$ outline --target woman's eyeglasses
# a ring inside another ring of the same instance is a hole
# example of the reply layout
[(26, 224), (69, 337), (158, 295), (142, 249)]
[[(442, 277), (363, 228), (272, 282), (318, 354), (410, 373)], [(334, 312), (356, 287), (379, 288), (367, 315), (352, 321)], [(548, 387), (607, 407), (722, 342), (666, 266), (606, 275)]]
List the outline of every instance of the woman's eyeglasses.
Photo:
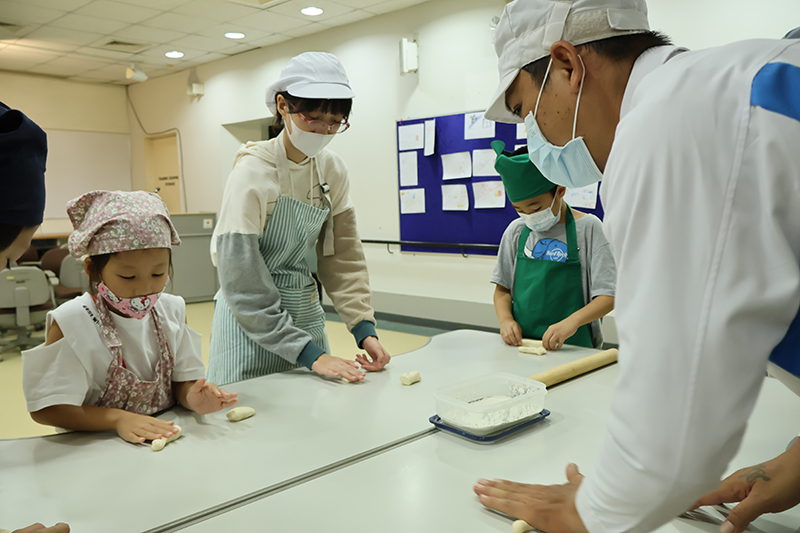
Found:
[(326, 122), (326, 121), (314, 119), (310, 120), (302, 113), (297, 112), (296, 114), (306, 123), (310, 131), (320, 134), (340, 134), (348, 130), (351, 125), (345, 119), (341, 122), (331, 124)]

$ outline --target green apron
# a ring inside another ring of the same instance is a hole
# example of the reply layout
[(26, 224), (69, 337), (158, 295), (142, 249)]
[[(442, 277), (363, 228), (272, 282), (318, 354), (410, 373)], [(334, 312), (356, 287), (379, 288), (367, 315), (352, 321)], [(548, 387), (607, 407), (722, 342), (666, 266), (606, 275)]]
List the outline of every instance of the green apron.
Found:
[[(514, 319), (520, 326), (523, 337), (540, 339), (550, 326), (561, 321), (585, 306), (581, 278), (581, 265), (578, 253), (575, 221), (570, 208), (566, 205), (566, 235), (568, 255), (566, 262), (553, 261), (526, 257), (525, 246), (531, 231), (526, 225), (523, 229), (519, 239), (515, 272), (512, 311)], [(590, 324), (584, 324), (564, 343), (593, 348)]]

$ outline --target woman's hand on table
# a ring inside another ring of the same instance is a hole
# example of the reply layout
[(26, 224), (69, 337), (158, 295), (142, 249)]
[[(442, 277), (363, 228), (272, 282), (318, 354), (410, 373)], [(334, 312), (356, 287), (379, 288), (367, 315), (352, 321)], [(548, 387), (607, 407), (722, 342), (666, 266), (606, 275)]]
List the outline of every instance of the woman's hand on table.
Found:
[(117, 432), (121, 438), (128, 442), (135, 443), (142, 443), (146, 440), (153, 440), (171, 436), (175, 431), (173, 427), (173, 422), (158, 419), (150, 416), (124, 411), (120, 411), (115, 427)]
[(474, 487), (474, 491), (479, 497), (481, 503), (487, 507), (501, 512), (520, 520), (524, 520), (534, 528), (551, 533), (588, 533), (576, 509), (575, 496), (583, 477), (575, 464), (569, 464), (566, 470), (568, 483), (561, 485), (529, 485), (500, 480), (489, 481), (480, 479)]
[(312, 370), (318, 374), (324, 376), (345, 378), (350, 382), (364, 380), (364, 373), (355, 361), (350, 361), (324, 353), (312, 364)]
[(356, 354), (356, 360), (364, 370), (375, 372), (382, 370), (390, 361), (391, 357), (389, 353), (384, 349), (376, 337), (368, 336), (362, 342), (362, 347), (367, 353), (369, 358), (363, 354)]
[(59, 523), (51, 527), (45, 527), (42, 523), (37, 523), (32, 525), (25, 528), (19, 529), (12, 532), (13, 533), (70, 533), (70, 528), (67, 524), (63, 523)]
[(210, 414), (235, 405), (238, 401), (237, 397), (238, 393), (230, 393), (212, 383), (208, 382), (204, 377), (196, 381), (189, 389), (186, 394), (185, 403), (186, 407), (200, 414)]
[(506, 320), (500, 324), (501, 328), (500, 329), (502, 339), (507, 344), (511, 346), (522, 346), (522, 338), (523, 338), (521, 329), (518, 323), (513, 320)]
[(787, 451), (775, 458), (762, 464), (742, 469), (723, 480), (718, 489), (702, 497), (693, 506), (693, 510), (702, 506), (741, 502), (729, 512), (726, 520), (720, 527), (721, 533), (739, 533), (745, 530), (751, 522), (764, 513), (779, 513), (800, 504), (800, 441), (796, 441)]
[(572, 318), (567, 318), (559, 322), (550, 326), (545, 332), (542, 338), (542, 345), (547, 350), (557, 350), (563, 347), (565, 342), (576, 333), (579, 326)]

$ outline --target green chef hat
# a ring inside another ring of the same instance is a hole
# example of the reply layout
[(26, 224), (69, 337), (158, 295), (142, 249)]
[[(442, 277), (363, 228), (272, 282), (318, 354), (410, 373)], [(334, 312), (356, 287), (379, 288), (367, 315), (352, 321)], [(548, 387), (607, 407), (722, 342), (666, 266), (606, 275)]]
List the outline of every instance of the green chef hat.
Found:
[(509, 152), (504, 151), (505, 143), (496, 139), (491, 145), (497, 155), (495, 163), (495, 168), (502, 178), (506, 193), (511, 202), (520, 202), (547, 193), (556, 185), (546, 179), (530, 160), (528, 153), (513, 155)]

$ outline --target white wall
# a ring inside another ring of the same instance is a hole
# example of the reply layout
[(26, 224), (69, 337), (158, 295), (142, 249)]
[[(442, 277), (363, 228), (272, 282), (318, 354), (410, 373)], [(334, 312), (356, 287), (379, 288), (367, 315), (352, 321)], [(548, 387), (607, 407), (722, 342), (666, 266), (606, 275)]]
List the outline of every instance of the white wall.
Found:
[[(151, 132), (179, 127), (183, 140), (187, 211), (217, 211), (232, 156), (238, 141), (220, 125), (253, 120), (270, 115), (264, 104), (264, 92), (290, 57), (311, 49), (332, 52), (343, 61), (356, 94), (350, 130), (330, 146), (348, 162), (351, 180), (351, 195), (356, 205), (362, 238), (399, 239), (395, 126), (397, 120), (484, 109), (495, 88), (498, 77), (489, 21), (505, 6), (504, 0), (433, 0), (419, 5), (198, 67), (195, 74), (205, 85), (205, 97), (193, 99), (185, 94), (189, 71), (131, 86), (130, 94), (144, 125)], [(367, 245), (367, 254), (377, 310), (425, 316), (427, 311), (436, 307), (436, 319), (491, 325), (496, 324), (491, 307), (492, 286), (488, 282), (494, 262), (493, 258), (387, 253), (385, 247)], [(779, 37), (800, 22), (800, 3), (795, 0), (762, 0), (756, 13), (753, 3), (742, 0), (653, 0), (649, 2), (652, 26), (673, 36), (677, 44), (700, 48), (751, 37)], [(419, 74), (399, 76), (398, 40), (418, 34), (420, 61)], [(134, 189), (144, 186), (143, 135), (131, 114)], [(450, 302), (449, 307), (421, 306), (415, 296)]]

